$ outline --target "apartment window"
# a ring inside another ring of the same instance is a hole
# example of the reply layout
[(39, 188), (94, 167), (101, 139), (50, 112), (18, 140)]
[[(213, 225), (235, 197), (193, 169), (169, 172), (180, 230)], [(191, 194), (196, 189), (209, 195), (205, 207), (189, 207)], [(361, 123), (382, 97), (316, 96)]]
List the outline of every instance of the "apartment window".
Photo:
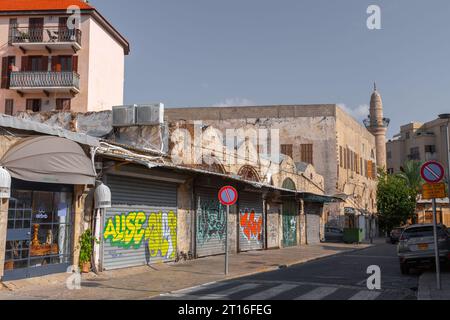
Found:
[(29, 38), (30, 42), (43, 42), (44, 21), (44, 18), (30, 18), (29, 21), (29, 34), (30, 32)]
[(410, 139), (410, 134), (408, 131), (406, 134), (406, 139)]
[(388, 168), (387, 172), (389, 173), (387, 174), (392, 174), (390, 175), (394, 174), (394, 169), (392, 168)]
[(71, 107), (71, 99), (56, 99), (56, 110), (61, 111), (70, 111)]
[(301, 144), (301, 161), (305, 163), (312, 164), (313, 164), (313, 145), (311, 144)]
[(392, 153), (393, 152), (389, 151), (387, 153), (387, 159), (392, 159)]
[(288, 156), (291, 158), (293, 158), (293, 145), (291, 144), (285, 144), (281, 145), (281, 154)]
[(73, 66), (72, 65), (72, 57), (70, 56), (60, 56), (59, 58), (61, 67), (61, 71), (64, 72), (68, 72), (72, 71)]
[(10, 56), (6, 57), (3, 57), (2, 60), (1, 81), (1, 88), (6, 89), (10, 88), (10, 82), (11, 72), (14, 71), (16, 60), (15, 56)]
[(410, 151), (409, 160), (419, 160), (421, 159), (420, 155), (420, 151), (419, 147), (413, 147), (415, 148), (411, 148)]
[(436, 146), (434, 145), (426, 145), (425, 148), (425, 153), (436, 153)]
[(15, 40), (17, 36), (17, 32), (18, 22), (16, 18), (13, 18), (9, 20), (9, 39), (8, 43), (10, 44)]
[(41, 72), (49, 71), (48, 70), (48, 57), (46, 56), (23, 56), (22, 59), (22, 71)]
[(53, 56), (51, 62), (52, 60), (52, 71), (57, 72), (73, 72), (71, 71), (77, 72), (78, 70), (78, 56)]
[(42, 103), (41, 99), (27, 99), (26, 102), (26, 110), (29, 111), (36, 112), (40, 112), (41, 110)]
[(363, 158), (360, 158), (360, 174), (363, 175), (364, 175), (364, 163)]
[(14, 106), (14, 100), (12, 99), (6, 99), (5, 102), (5, 113), (6, 115), (10, 115), (12, 116), (14, 112), (13, 108)]
[(344, 167), (343, 151), (343, 149), (341, 145), (339, 148), (339, 156), (340, 162), (339, 160), (340, 164), (340, 167)]

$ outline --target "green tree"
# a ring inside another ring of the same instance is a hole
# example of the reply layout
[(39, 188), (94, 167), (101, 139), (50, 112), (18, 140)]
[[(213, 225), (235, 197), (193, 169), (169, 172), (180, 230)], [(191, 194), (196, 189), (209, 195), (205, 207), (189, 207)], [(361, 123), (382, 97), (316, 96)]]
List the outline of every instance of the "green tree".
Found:
[(397, 176), (405, 180), (407, 183), (410, 189), (414, 190), (418, 196), (421, 193), (423, 184), (423, 180), (421, 176), (421, 166), (422, 166), (421, 162), (417, 161), (407, 161), (404, 165), (402, 169), (402, 172), (398, 173)]
[(378, 190), (377, 197), (377, 203), (380, 221), (380, 225), (386, 233), (394, 228), (407, 223), (409, 219), (413, 218), (415, 214), (416, 202), (416, 195), (415, 190), (411, 189), (405, 179), (395, 175), (389, 175), (380, 171), (379, 176)]
[[(415, 196), (416, 202), (420, 200), (420, 196), (422, 191), (423, 184), (424, 182), (421, 176), (421, 167), (422, 165), (420, 161), (411, 161), (406, 162), (403, 167), (401, 172), (397, 174), (398, 177), (405, 180), (408, 186), (411, 190)], [(413, 217), (413, 222), (416, 223), (416, 214)]]

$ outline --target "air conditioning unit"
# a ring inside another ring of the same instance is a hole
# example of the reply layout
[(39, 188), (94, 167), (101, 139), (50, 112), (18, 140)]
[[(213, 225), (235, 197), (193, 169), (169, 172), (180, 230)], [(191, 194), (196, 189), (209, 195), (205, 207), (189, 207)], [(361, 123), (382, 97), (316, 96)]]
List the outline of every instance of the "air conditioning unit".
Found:
[(113, 127), (117, 127), (134, 126), (136, 123), (136, 105), (131, 105), (129, 106), (114, 106), (112, 109), (113, 123)]
[(164, 123), (164, 104), (158, 103), (159, 104), (147, 105), (136, 105), (136, 125), (159, 125)]

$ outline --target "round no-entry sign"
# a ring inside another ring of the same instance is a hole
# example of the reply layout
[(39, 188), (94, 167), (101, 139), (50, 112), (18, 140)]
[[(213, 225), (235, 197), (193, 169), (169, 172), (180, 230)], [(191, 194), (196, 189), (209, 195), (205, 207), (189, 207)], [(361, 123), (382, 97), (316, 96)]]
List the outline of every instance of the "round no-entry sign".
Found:
[(444, 177), (445, 173), (445, 171), (443, 167), (439, 162), (435, 161), (429, 161), (424, 164), (421, 169), (421, 175), (424, 180), (429, 183), (438, 183), (442, 181)]
[(237, 202), (238, 198), (238, 193), (236, 189), (234, 187), (230, 186), (224, 186), (219, 192), (218, 198), (222, 205), (231, 206), (235, 204)]

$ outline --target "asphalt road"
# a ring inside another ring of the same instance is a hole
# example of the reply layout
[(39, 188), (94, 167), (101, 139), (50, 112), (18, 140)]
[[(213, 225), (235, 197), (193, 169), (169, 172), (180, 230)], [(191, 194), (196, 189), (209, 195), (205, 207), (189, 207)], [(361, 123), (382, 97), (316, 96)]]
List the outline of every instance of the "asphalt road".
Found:
[[(329, 257), (303, 264), (238, 279), (221, 282), (183, 290), (161, 297), (157, 299), (203, 300), (336, 300), (416, 300), (416, 294), (418, 285), (419, 271), (408, 276), (401, 275), (398, 260), (396, 254), (396, 245), (383, 244), (378, 246), (358, 251)], [(381, 270), (381, 290), (368, 290), (367, 285), (368, 274), (367, 267), (377, 265)]]

